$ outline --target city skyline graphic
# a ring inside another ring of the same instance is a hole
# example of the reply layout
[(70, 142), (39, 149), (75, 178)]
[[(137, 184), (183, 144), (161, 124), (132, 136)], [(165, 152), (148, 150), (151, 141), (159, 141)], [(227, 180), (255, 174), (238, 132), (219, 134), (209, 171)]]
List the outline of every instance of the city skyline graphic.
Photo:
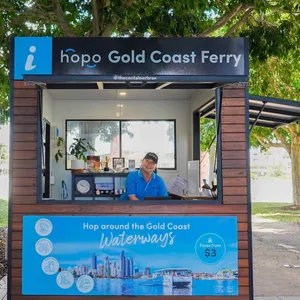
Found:
[[(58, 217), (48, 216), (34, 217), (24, 217), (22, 275), (23, 289), (26, 294), (38, 294), (31, 291), (42, 291), (45, 295), (53, 293), (59, 295), (70, 294), (75, 295), (85, 288), (92, 295), (101, 295), (104, 282), (110, 286), (108, 295), (118, 295), (125, 290), (130, 293), (141, 295), (147, 290), (146, 286), (162, 272), (176, 273), (177, 271), (185, 276), (192, 276), (193, 281), (201, 279), (201, 283), (197, 282), (194, 293), (200, 293), (200, 286), (205, 279), (229, 279), (233, 282), (237, 282), (238, 276), (238, 269), (237, 220), (233, 217), (189, 217), (185, 218), (171, 217), (121, 217)], [(153, 293), (158, 295), (171, 292), (162, 291), (157, 288)], [(68, 281), (69, 286), (65, 290), (59, 286)], [(233, 285), (234, 294), (238, 286)], [(38, 283), (32, 287), (32, 282)], [(43, 266), (47, 263), (47, 270)], [(76, 288), (80, 280), (80, 287)]]

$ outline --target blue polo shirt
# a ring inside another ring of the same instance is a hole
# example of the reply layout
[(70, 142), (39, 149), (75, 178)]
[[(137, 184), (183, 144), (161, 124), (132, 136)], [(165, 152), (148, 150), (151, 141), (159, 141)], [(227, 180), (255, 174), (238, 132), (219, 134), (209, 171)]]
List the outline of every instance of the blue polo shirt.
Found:
[(162, 178), (158, 175), (153, 172), (152, 175), (151, 180), (147, 183), (144, 178), (142, 174), (142, 169), (129, 173), (126, 182), (126, 193), (121, 196), (119, 200), (129, 200), (128, 196), (132, 196), (134, 195), (140, 200), (144, 200), (144, 196), (151, 197), (159, 196), (163, 197), (168, 195), (165, 184)]

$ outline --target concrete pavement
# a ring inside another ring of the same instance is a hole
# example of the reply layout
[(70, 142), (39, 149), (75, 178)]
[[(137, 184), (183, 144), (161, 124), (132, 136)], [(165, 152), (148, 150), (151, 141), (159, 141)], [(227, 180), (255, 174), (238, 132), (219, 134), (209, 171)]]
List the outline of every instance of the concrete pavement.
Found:
[(300, 300), (300, 296), (275, 296), (269, 297), (269, 296), (267, 297), (254, 297), (254, 300)]
[(0, 300), (6, 300), (7, 298), (7, 276), (3, 277), (0, 281)]

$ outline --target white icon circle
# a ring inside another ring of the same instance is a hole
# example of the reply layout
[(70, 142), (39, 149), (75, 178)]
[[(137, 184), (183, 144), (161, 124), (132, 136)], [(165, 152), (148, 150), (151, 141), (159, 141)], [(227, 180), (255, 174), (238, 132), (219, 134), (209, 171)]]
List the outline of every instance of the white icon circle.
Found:
[(91, 291), (94, 287), (94, 280), (88, 275), (83, 275), (79, 277), (76, 282), (76, 285), (79, 291), (83, 293), (87, 293)]
[(53, 249), (53, 245), (51, 241), (49, 239), (45, 238), (42, 238), (38, 240), (35, 245), (35, 249), (38, 254), (42, 256), (46, 256), (50, 254), (51, 253)]
[(73, 284), (74, 282), (74, 278), (72, 274), (70, 272), (66, 271), (62, 271), (57, 275), (56, 280), (57, 285), (61, 288), (66, 289), (70, 288)]
[(47, 257), (49, 258), (45, 258), (42, 263), (42, 269), (44, 273), (48, 275), (52, 275), (56, 273), (58, 273), (57, 272), (59, 268), (59, 263), (56, 259), (52, 257)]
[(37, 234), (41, 236), (45, 236), (49, 235), (52, 231), (53, 227), (51, 221), (45, 218), (42, 218), (37, 221), (35, 225), (35, 230)]
[(31, 53), (34, 53), (36, 51), (36, 47), (35, 46), (31, 46), (29, 49)]

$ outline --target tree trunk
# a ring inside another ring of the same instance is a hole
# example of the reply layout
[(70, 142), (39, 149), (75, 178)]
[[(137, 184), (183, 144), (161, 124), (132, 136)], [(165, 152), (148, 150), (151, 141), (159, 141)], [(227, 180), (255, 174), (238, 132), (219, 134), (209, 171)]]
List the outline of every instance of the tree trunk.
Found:
[(291, 144), (291, 153), (290, 158), (291, 156), (292, 174), (293, 196), (293, 203), (296, 205), (300, 205), (300, 136), (294, 138), (292, 143)]

